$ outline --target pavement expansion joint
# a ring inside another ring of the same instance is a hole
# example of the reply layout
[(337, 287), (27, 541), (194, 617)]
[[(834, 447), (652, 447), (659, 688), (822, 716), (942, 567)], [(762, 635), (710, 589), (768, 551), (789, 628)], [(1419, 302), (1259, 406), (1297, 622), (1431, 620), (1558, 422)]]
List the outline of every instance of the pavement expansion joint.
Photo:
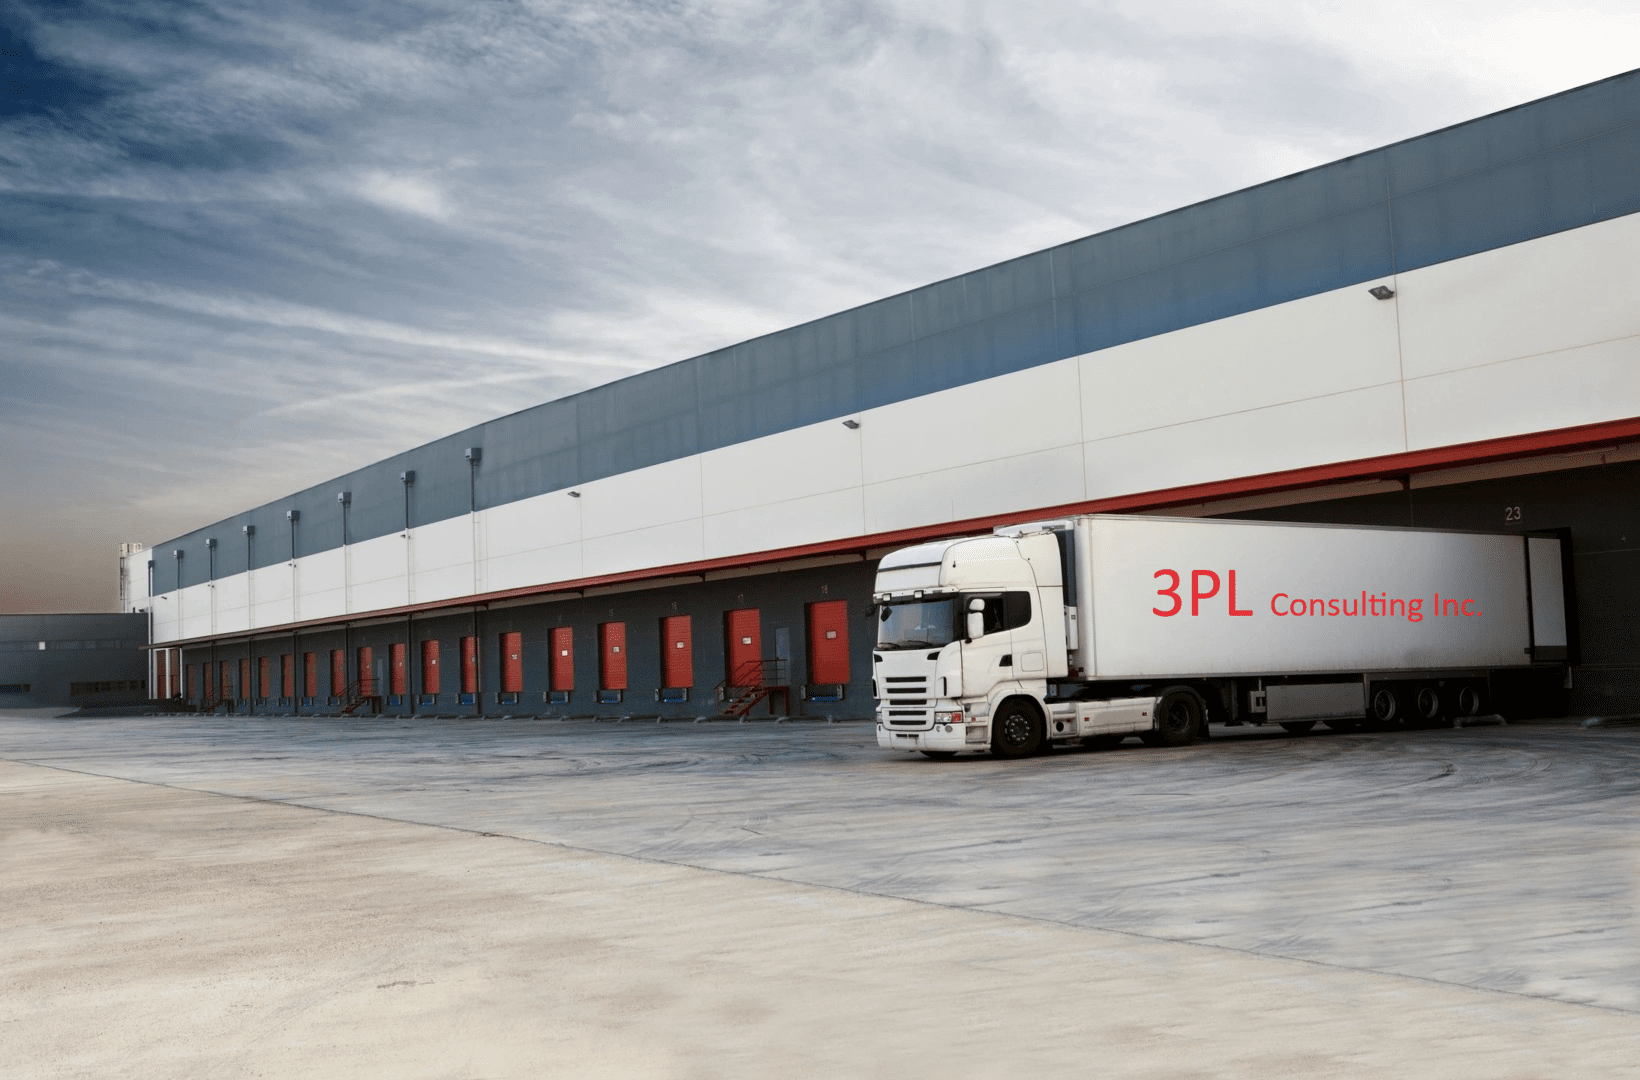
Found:
[(614, 858), (637, 863), (686, 869), (733, 878), (742, 878), (870, 898), (947, 911), (959, 911), (999, 920), (1052, 926), (1076, 931), (1114, 935), (1119, 937), (1335, 971), (1373, 975), (1488, 995), (1627, 1016), (1640, 1016), (1640, 1009), (1564, 999), (1393, 970), (1290, 955), (1265, 949), (1247, 948), (1035, 915), (947, 903), (883, 891), (749, 871), (732, 870), (686, 861), (631, 853), (391, 815), (322, 806), (299, 801), (244, 794), (129, 777), (20, 758), (0, 757), (0, 761), (72, 774), (239, 801), (432, 829), (484, 838), (502, 838), (567, 852)]

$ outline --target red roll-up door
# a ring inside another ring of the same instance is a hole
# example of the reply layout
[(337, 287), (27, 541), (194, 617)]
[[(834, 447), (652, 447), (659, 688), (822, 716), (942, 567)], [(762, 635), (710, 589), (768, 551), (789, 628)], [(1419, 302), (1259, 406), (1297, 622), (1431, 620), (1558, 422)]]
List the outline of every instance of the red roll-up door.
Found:
[(159, 650), (154, 653), (155, 669), (155, 679), (153, 685), (154, 689), (151, 698), (163, 698), (168, 684), (168, 650)]
[(521, 692), (523, 688), (522, 645), (522, 636), (520, 632), (509, 632), (501, 634), (501, 691), (506, 692)]
[(807, 607), (808, 649), (808, 681), (812, 684), (845, 684), (850, 681), (849, 648), (847, 626), (847, 602), (842, 600), (811, 603)]
[(600, 688), (607, 690), (623, 690), (627, 688), (627, 659), (625, 625), (623, 621), (599, 624), (600, 660)]
[(281, 654), (281, 696), (285, 698), (295, 697), (293, 654)]
[(331, 696), (340, 697), (345, 695), (347, 687), (345, 653), (342, 649), (331, 650)]
[(265, 698), (272, 696), (271, 691), (271, 657), (264, 656), (258, 658), (258, 697)]
[(170, 680), (168, 696), (174, 698), (182, 695), (181, 677), (181, 650), (170, 650), (171, 658), (169, 665)]
[(403, 643), (392, 643), (390, 647), (390, 682), (389, 693), (395, 695), (403, 695), (407, 693), (407, 645)]
[(439, 656), (439, 643), (435, 638), (422, 641), (422, 668), (421, 677), (422, 693), (434, 695), (440, 693)]
[(665, 617), (661, 621), (661, 641), (663, 653), (663, 685), (667, 688), (689, 688), (693, 686), (692, 641), (691, 617), (686, 615)]
[(461, 638), (461, 692), (465, 694), (473, 694), (478, 692), (478, 639), (472, 635)]
[(197, 673), (195, 665), (190, 664), (186, 666), (186, 672), (188, 695), (188, 699), (192, 701), (199, 701), (199, 684), (197, 678)]
[(357, 651), (357, 668), (360, 686), (360, 693), (365, 696), (374, 696), (377, 691), (373, 674), (373, 647), (359, 647)]
[(231, 701), (234, 696), (232, 682), (232, 663), (228, 661), (220, 661), (219, 666), (220, 683), (219, 685), (220, 701)]
[(759, 608), (732, 609), (725, 613), (726, 648), (727, 666), (726, 676), (729, 686), (763, 686), (760, 614)]
[(239, 678), (237, 698), (249, 698), (253, 696), (252, 691), (251, 666), (249, 658), (242, 658), (239, 662)]
[(550, 680), (552, 691), (571, 691), (574, 687), (573, 629), (569, 627), (556, 627), (551, 630), (550, 636), (551, 650)]
[(304, 654), (304, 696), (310, 698), (317, 697), (318, 674), (317, 657), (315, 653), (309, 652)]

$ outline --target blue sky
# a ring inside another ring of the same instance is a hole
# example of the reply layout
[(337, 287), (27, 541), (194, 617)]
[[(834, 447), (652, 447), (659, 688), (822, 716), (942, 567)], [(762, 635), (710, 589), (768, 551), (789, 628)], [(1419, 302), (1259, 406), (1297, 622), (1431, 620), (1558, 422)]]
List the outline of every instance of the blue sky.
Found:
[(1633, 3), (1051, 3), (867, 0), (695, 3), (316, 3), (34, 3), (0, 0), (0, 492), (0, 611), (99, 610), (114, 604), (116, 544), (153, 543), (478, 421), (897, 291), (1613, 74), (1632, 66), (1640, 19)]

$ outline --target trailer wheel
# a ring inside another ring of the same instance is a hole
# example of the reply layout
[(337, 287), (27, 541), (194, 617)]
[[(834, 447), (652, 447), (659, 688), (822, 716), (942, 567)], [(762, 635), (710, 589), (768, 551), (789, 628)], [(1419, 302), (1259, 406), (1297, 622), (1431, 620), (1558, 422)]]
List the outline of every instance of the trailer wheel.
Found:
[(1388, 687), (1381, 687), (1374, 692), (1371, 700), (1370, 713), (1371, 719), (1378, 724), (1390, 724), (1398, 719), (1402, 711), (1399, 696), (1396, 691)]
[(1316, 725), (1317, 721), (1311, 720), (1309, 721), (1303, 721), (1281, 722), (1280, 725), (1283, 729), (1291, 733), (1298, 734), (1306, 733), (1312, 730)]
[(1031, 708), (1017, 701), (1003, 703), (993, 720), (992, 751), (995, 756), (1011, 759), (1028, 757), (1038, 752), (1044, 741), (1043, 721)]
[(1465, 684), (1456, 696), (1456, 715), (1467, 718), (1478, 715), (1482, 712), (1485, 705), (1485, 696), (1482, 688), (1474, 684)]
[(1155, 729), (1140, 735), (1141, 740), (1151, 746), (1187, 746), (1196, 739), (1202, 727), (1204, 715), (1201, 701), (1193, 691), (1185, 688), (1177, 688), (1163, 693), (1155, 711)]
[(1442, 705), (1440, 693), (1435, 686), (1426, 684), (1418, 689), (1414, 703), (1415, 710), (1420, 721), (1426, 725), (1432, 725), (1440, 719), (1442, 711)]

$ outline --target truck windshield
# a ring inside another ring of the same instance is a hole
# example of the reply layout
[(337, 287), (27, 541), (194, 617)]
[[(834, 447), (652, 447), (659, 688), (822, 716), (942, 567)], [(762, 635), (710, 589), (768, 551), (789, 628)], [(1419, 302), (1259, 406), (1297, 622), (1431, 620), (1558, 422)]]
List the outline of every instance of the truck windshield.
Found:
[(885, 650), (908, 648), (932, 648), (944, 645), (956, 639), (957, 597), (947, 597), (885, 603), (881, 606), (877, 648)]

